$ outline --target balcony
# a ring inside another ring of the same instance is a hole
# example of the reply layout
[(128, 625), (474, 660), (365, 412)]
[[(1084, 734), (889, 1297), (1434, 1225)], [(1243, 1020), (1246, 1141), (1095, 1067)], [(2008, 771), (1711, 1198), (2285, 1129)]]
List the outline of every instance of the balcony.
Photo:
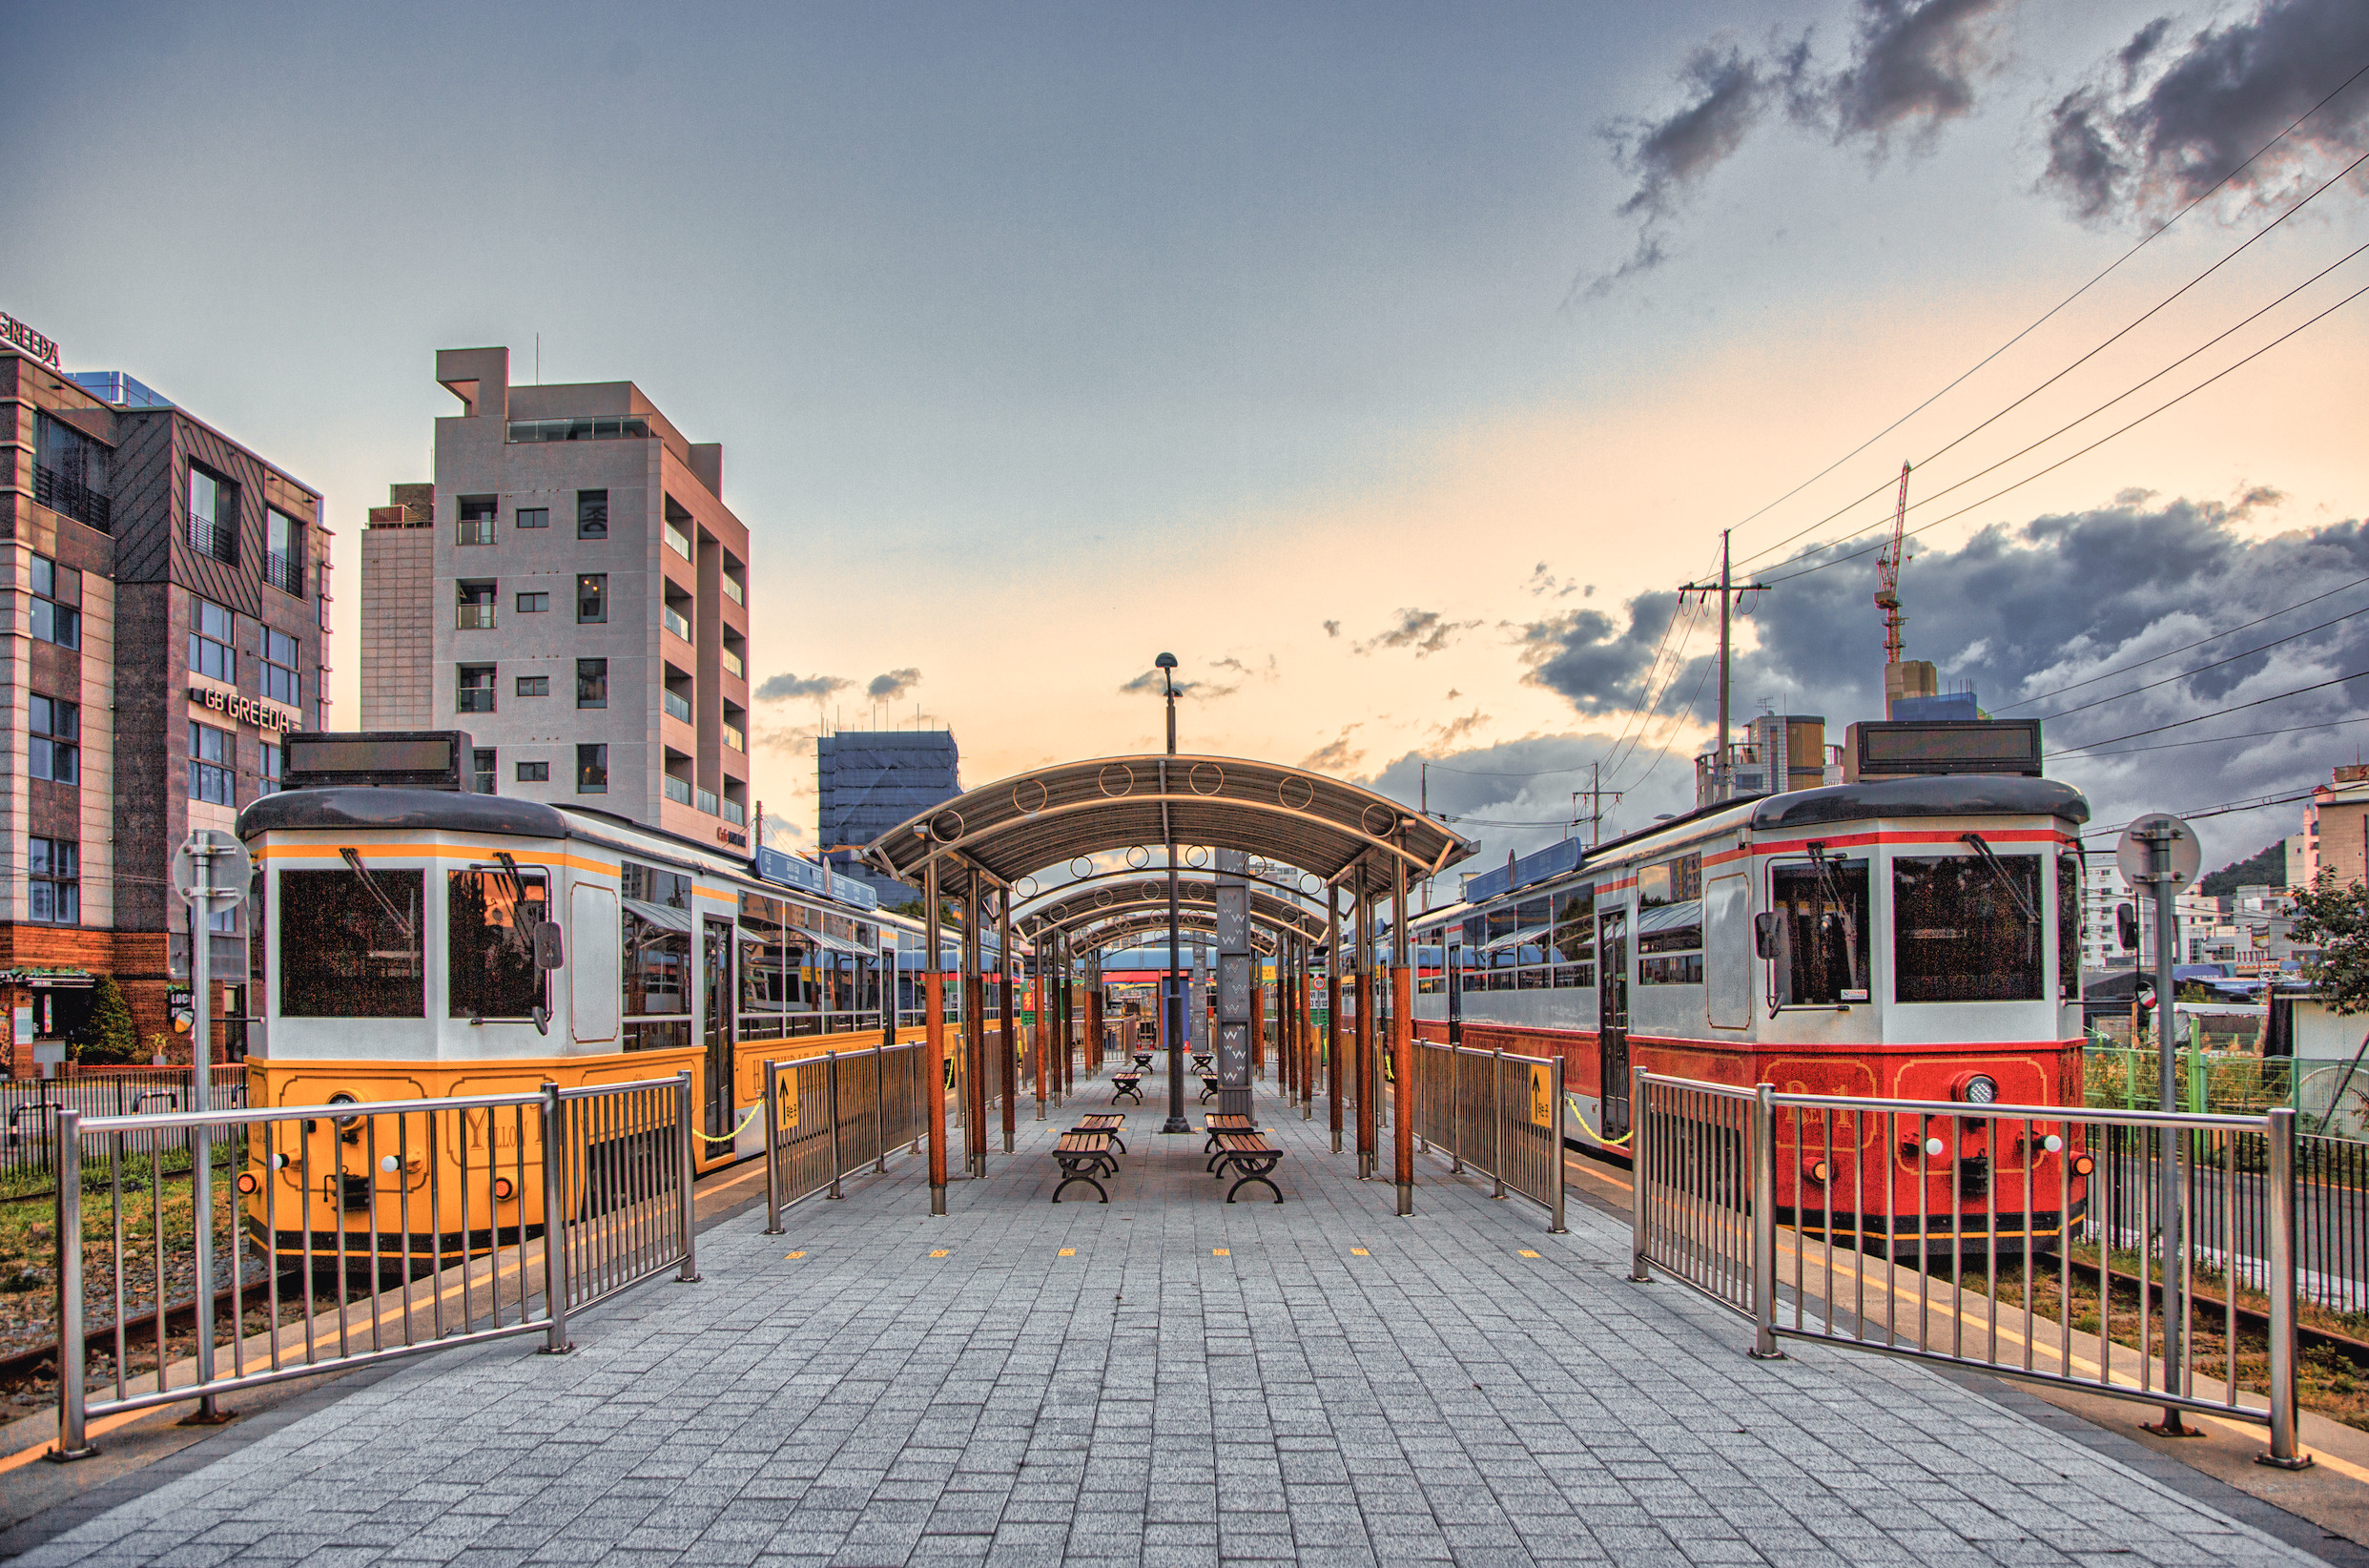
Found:
[(490, 713), (495, 712), (495, 691), (489, 687), (480, 688), (463, 688), (457, 693), (457, 711), (462, 713)]
[(713, 793), (704, 790), (697, 790), (696, 794), (695, 809), (707, 815), (718, 815), (719, 797)]
[(277, 553), (268, 553), (264, 565), (264, 579), (266, 583), (292, 595), (300, 596), (305, 592), (303, 561), (299, 558)]
[(745, 605), (744, 589), (740, 582), (727, 572), (720, 577), (723, 593), (736, 604)]
[(745, 827), (747, 823), (747, 809), (740, 803), (726, 797), (721, 803), (720, 814), (725, 820), (738, 826)]
[(494, 604), (461, 604), (457, 609), (457, 629), (492, 629), (496, 624)]
[(602, 417), (507, 422), (507, 441), (514, 444), (618, 439), (648, 439), (650, 434), (648, 419), (641, 417)]
[(688, 725), (693, 721), (692, 707), (688, 699), (672, 691), (662, 689), (662, 705), (666, 713)]
[(110, 531), (112, 511), (110, 499), (90, 489), (80, 483), (45, 465), (35, 464), (35, 500), (38, 504), (103, 532)]
[(687, 643), (691, 642), (692, 632), (690, 622), (670, 605), (662, 606), (662, 624), (667, 629)]
[(726, 721), (722, 727), (724, 743), (731, 749), (746, 753), (747, 750), (744, 732), (740, 726)]
[(736, 678), (745, 678), (745, 667), (742, 657), (728, 646), (721, 649), (721, 662), (725, 672)]
[(670, 521), (663, 526), (667, 545), (687, 561), (694, 560), (694, 554), (690, 540), (676, 525)]
[(490, 515), (482, 517), (464, 517), (458, 521), (456, 542), (460, 546), (490, 546), (496, 543), (496, 518)]
[(237, 565), (238, 558), (237, 528), (235, 525), (223, 524), (200, 518), (192, 518), (188, 523), (187, 539), (190, 547), (202, 554), (228, 565)]
[(663, 778), (663, 787), (666, 797), (687, 807), (692, 804), (693, 791), (690, 782), (668, 774)]

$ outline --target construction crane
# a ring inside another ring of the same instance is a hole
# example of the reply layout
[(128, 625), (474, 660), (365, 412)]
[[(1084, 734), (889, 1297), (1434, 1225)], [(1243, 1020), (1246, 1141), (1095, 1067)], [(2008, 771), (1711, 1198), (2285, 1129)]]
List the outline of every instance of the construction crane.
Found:
[(1904, 650), (1902, 629), (1906, 619), (1901, 610), (1899, 588), (1901, 569), (1905, 560), (1905, 514), (1911, 464), (1905, 461), (1901, 470), (1892, 537), (1886, 550), (1878, 556), (1879, 586), (1873, 601), (1883, 611), (1885, 630), (1885, 658), (1887, 667), (1901, 664)]

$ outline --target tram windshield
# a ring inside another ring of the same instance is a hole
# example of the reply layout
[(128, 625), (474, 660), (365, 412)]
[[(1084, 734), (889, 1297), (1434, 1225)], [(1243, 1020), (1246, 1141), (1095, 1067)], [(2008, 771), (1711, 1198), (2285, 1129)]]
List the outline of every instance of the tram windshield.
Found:
[(292, 1018), (424, 1018), (422, 923), (423, 875), (420, 870), (378, 870), (356, 866), (336, 871), (288, 870), (280, 873), (280, 1015)]
[(1869, 1001), (1868, 870), (1865, 860), (1827, 860), (1822, 863), (1779, 865), (1771, 871), (1773, 906), (1779, 916), (1772, 991), (1777, 1006), (1830, 1006)]
[(1942, 857), (1895, 857), (1893, 896), (1895, 996), (1901, 1002), (2040, 1000), (2043, 991), (2040, 861), (2037, 856), (1983, 854)]
[(459, 1018), (525, 1019), (544, 1003), (544, 974), (534, 963), (532, 932), (548, 915), (546, 878), (540, 871), (520, 871), (514, 877), (507, 870), (473, 869), (449, 873), (447, 927), (449, 1016)]

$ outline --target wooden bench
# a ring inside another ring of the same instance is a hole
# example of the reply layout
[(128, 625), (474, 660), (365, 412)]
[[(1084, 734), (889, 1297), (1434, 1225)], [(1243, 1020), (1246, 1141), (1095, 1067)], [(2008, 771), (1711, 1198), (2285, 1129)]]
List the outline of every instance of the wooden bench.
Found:
[(1200, 1075), (1204, 1087), (1199, 1101), (1205, 1104), (1219, 1092), (1220, 1086), (1219, 1079), (1214, 1072), (1205, 1072)]
[[(1220, 1135), (1228, 1132), (1253, 1132), (1257, 1129), (1251, 1116), (1240, 1113), (1211, 1113), (1205, 1117), (1205, 1130), (1209, 1138), (1205, 1146), (1205, 1154), (1212, 1154), (1217, 1147)], [(1217, 1168), (1214, 1160), (1207, 1168), (1213, 1171)]]
[(1195, 1052), (1191, 1058), (1193, 1066), (1196, 1071), (1205, 1073), (1212, 1070), (1212, 1057), (1210, 1053)]
[(1108, 1134), (1114, 1147), (1121, 1156), (1128, 1152), (1119, 1132), (1126, 1119), (1123, 1113), (1097, 1113), (1086, 1117), (1071, 1131), (1080, 1132), (1097, 1132)]
[(1141, 1090), (1143, 1074), (1139, 1072), (1121, 1072), (1113, 1075), (1114, 1093), (1111, 1104), (1118, 1104), (1122, 1098), (1131, 1097), (1138, 1105), (1143, 1104)]
[(1136, 1066), (1139, 1070), (1148, 1070), (1152, 1063), (1155, 1054), (1152, 1050), (1139, 1049), (1134, 1054), (1134, 1060)]
[(1061, 1135), (1054, 1151), (1054, 1159), (1063, 1174), (1052, 1196), (1052, 1203), (1059, 1204), (1061, 1200), (1061, 1194), (1071, 1183), (1082, 1182), (1094, 1187), (1104, 1204), (1109, 1199), (1098, 1176), (1116, 1176), (1117, 1162), (1111, 1148), (1112, 1135), (1102, 1131), (1074, 1131)]
[(1271, 1177), (1284, 1152), (1256, 1132), (1222, 1131), (1215, 1135), (1219, 1146), (1215, 1162), (1216, 1173), (1222, 1180), (1230, 1170), (1237, 1178), (1226, 1195), (1226, 1203), (1233, 1204), (1242, 1187), (1253, 1182), (1267, 1186), (1280, 1205), (1285, 1199)]

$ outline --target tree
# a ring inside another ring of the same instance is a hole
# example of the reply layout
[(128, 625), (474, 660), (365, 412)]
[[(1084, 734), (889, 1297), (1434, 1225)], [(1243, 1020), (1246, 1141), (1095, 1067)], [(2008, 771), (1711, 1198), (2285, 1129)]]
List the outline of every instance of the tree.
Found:
[(93, 986), (92, 1011), (87, 1021), (74, 1034), (76, 1062), (90, 1065), (132, 1064), (141, 1059), (138, 1036), (129, 1005), (112, 976), (100, 976)]
[(2283, 888), (2286, 884), (2286, 861), (2284, 839), (2275, 842), (2244, 859), (2233, 863), (2208, 875), (2199, 882), (2197, 890), (2208, 897), (2224, 897), (2234, 896), (2240, 886), (2262, 885)]
[(2291, 894), (2296, 913), (2291, 937), (2297, 943), (2317, 945), (2319, 956), (2305, 962), (2301, 971), (2330, 1011), (2343, 1017), (2369, 1011), (2369, 883), (2339, 884), (2332, 870), (2325, 870), (2310, 887)]

